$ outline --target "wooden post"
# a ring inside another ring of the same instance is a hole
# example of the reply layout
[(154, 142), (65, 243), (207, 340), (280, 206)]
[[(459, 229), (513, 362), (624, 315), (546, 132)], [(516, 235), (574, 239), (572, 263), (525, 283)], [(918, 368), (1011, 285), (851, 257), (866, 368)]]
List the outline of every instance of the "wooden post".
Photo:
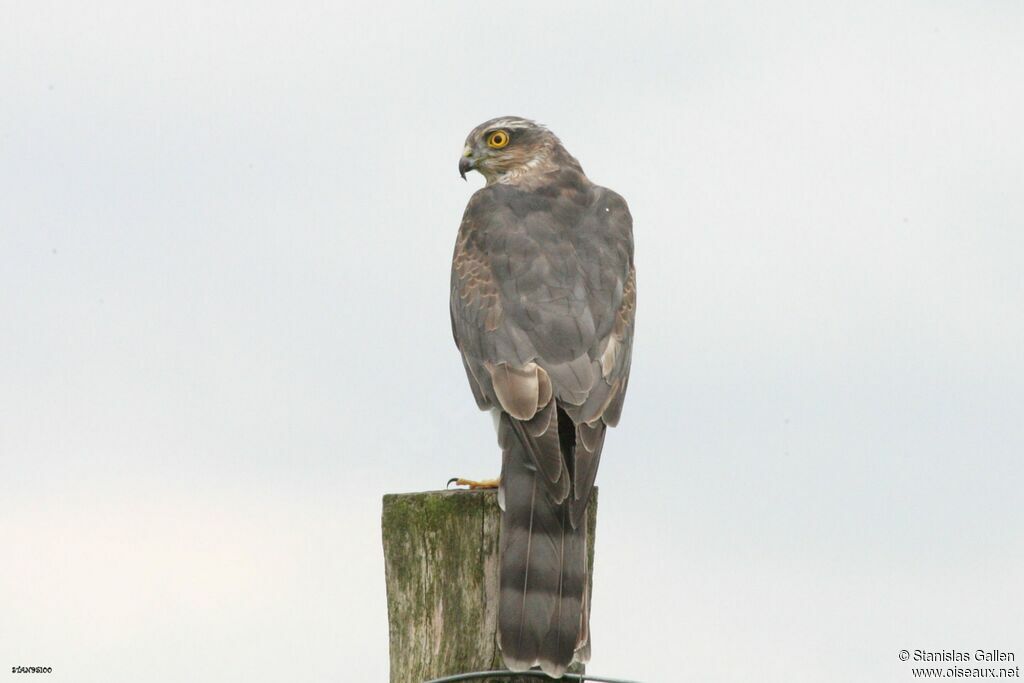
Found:
[[(451, 490), (383, 496), (382, 530), (385, 561), (390, 643), (390, 683), (417, 683), (448, 675), (504, 668), (496, 641), (500, 513), (495, 490)], [(595, 487), (588, 513), (588, 563), (592, 574), (597, 498)], [(502, 683), (537, 682), (536, 678), (512, 677)], [(571, 671), (582, 672), (582, 667), (574, 666)]]

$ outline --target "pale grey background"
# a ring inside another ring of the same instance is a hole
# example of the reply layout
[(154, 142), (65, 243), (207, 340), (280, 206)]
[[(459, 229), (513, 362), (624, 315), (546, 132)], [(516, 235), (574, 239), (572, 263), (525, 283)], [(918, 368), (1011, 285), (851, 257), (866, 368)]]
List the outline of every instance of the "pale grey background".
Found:
[(437, 488), (451, 475), (494, 476), (499, 460), (489, 417), (477, 412), (451, 339), (446, 302), (451, 249), (464, 204), (481, 179), (462, 184), (455, 171), (464, 136), (478, 122), (501, 113), (531, 116), (553, 127), (593, 179), (624, 194), (634, 214), (640, 299), (633, 376), (622, 425), (609, 436), (599, 479), (602, 495), (593, 617), (594, 672), (654, 681), (911, 681), (897, 650), (1000, 648), (1024, 657), (1024, 464), (1024, 135), (1024, 5), (1011, 1), (596, 4), (588, 3), (59, 3), (6, 1), (0, 34), (0, 666), (52, 665), (47, 681), (384, 681), (388, 653), (378, 509), (382, 492)]

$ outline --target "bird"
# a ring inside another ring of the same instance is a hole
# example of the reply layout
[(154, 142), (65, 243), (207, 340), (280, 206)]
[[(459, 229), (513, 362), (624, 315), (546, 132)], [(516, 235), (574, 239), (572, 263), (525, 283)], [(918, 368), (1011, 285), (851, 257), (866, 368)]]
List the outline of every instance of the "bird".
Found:
[(473, 487), (496, 487), (500, 509), (497, 638), (503, 661), (512, 672), (538, 668), (559, 679), (575, 661), (588, 662), (591, 654), (586, 515), (608, 428), (619, 423), (631, 367), (636, 295), (632, 218), (625, 200), (618, 193), (590, 182), (579, 163), (549, 128), (521, 116), (502, 116), (477, 125), (468, 135), (457, 169), (464, 180), (469, 171), (481, 173), (486, 183), (469, 199), (458, 232), (452, 263), (450, 309), (453, 334), (478, 408), (492, 412), (502, 453), (500, 477), (492, 481), (452, 480)]

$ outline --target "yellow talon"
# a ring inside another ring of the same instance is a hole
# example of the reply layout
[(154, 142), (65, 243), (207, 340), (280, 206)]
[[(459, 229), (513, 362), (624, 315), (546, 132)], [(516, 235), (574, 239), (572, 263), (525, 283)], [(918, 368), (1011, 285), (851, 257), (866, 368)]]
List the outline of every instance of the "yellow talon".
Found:
[(481, 489), (495, 489), (499, 487), (500, 482), (500, 478), (481, 480), (480, 481), (460, 478), (452, 478), (446, 483), (449, 488), (453, 483), (457, 486), (467, 486), (470, 490)]

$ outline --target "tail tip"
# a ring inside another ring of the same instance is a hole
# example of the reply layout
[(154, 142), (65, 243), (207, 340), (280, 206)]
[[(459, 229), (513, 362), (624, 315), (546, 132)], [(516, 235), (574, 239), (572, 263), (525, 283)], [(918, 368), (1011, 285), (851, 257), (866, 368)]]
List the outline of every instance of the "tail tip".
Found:
[(557, 679), (561, 679), (568, 669), (570, 663), (561, 663), (540, 659), (536, 659), (532, 661), (520, 660), (511, 657), (503, 652), (502, 658), (508, 670), (515, 672), (524, 672), (532, 669), (538, 666), (547, 676)]

